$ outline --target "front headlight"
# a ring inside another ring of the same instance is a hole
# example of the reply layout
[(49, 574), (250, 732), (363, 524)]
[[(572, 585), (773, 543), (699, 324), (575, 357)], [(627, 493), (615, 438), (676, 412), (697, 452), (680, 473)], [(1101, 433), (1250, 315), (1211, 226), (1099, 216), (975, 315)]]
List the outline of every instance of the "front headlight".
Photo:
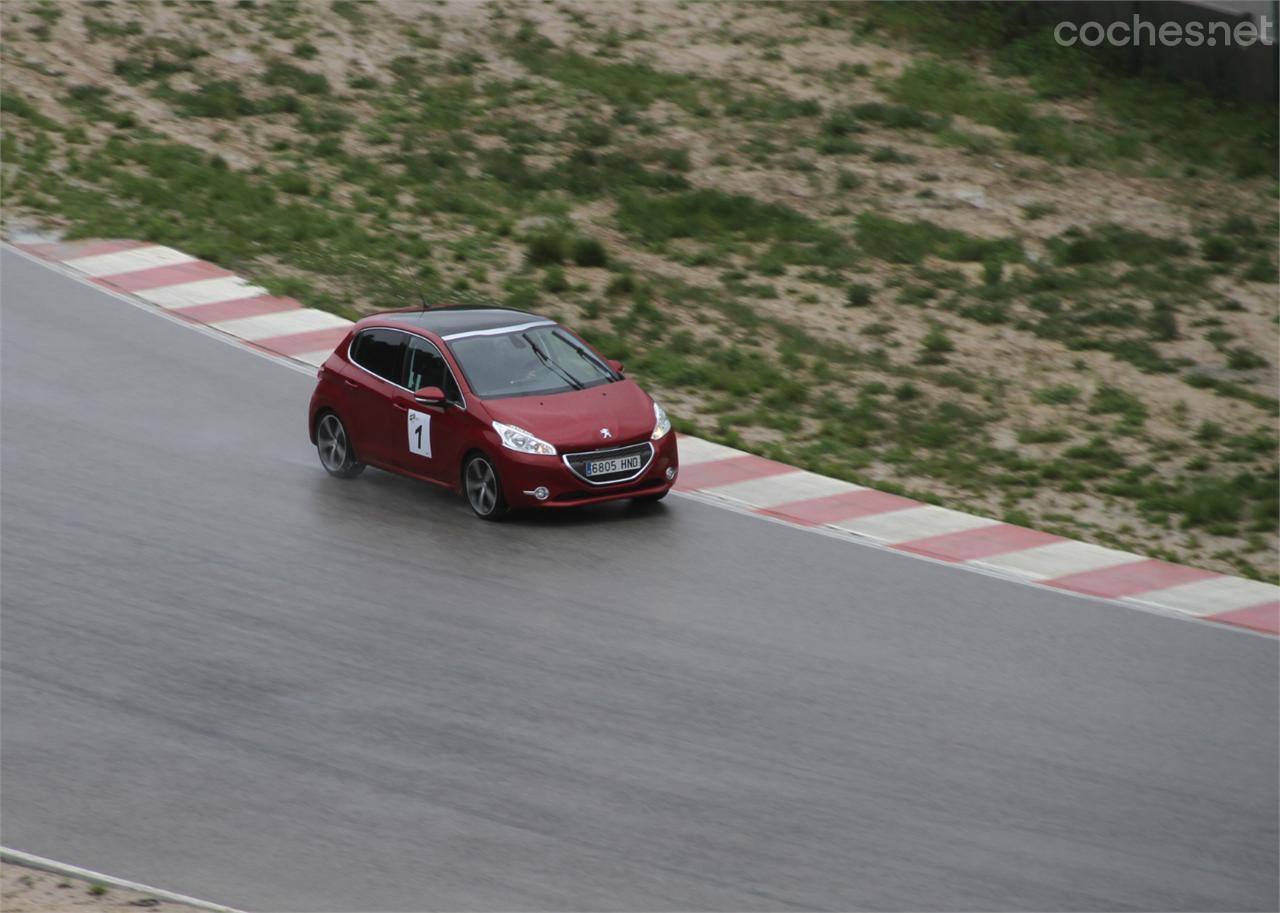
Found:
[(654, 402), (655, 426), (651, 434), (651, 440), (658, 440), (667, 434), (671, 429), (671, 422), (665, 411), (661, 406)]
[(492, 421), (492, 426), (499, 436), (504, 447), (520, 452), (534, 454), (555, 456), (557, 451), (554, 446), (538, 438), (521, 428), (496, 421)]

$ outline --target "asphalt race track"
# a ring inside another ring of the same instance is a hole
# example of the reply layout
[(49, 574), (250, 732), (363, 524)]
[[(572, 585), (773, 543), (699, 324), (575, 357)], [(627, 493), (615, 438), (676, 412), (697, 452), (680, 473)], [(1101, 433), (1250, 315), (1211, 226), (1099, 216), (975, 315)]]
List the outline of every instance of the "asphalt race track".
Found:
[(4, 248), (2, 325), (3, 843), (18, 849), (250, 910), (592, 909), (1277, 909), (1277, 641), (1033, 588), (817, 535), (677, 497), (643, 510), (623, 505), (490, 525), (474, 519), (460, 499), (374, 470), (352, 483), (326, 477), (305, 435), (305, 410), (313, 378), (118, 300)]

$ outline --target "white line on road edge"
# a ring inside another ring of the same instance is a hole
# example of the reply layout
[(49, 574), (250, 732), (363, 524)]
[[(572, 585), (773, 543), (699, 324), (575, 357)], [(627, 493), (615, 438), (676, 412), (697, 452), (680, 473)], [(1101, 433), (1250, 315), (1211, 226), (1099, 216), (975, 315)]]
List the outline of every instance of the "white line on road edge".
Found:
[(155, 896), (160, 899), (174, 903), (180, 903), (206, 910), (222, 913), (242, 913), (234, 908), (212, 903), (188, 896), (119, 878), (5, 847), (0, 847), (0, 859), (59, 874), (69, 875), (121, 888)]

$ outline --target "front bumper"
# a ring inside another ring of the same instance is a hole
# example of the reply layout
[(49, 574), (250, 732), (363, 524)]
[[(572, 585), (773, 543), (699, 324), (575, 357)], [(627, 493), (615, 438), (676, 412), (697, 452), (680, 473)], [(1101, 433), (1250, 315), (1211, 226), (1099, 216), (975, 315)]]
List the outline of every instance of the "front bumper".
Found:
[[(637, 477), (624, 481), (594, 485), (577, 476), (560, 456), (541, 456), (519, 453), (504, 449), (499, 456), (499, 468), (507, 501), (513, 508), (547, 508), (566, 507), (657, 494), (670, 489), (676, 480), (679, 466), (675, 432), (671, 432), (653, 443), (654, 455), (648, 466)], [(532, 492), (545, 487), (548, 497), (539, 500)], [(668, 469), (672, 471), (671, 479), (667, 475)]]

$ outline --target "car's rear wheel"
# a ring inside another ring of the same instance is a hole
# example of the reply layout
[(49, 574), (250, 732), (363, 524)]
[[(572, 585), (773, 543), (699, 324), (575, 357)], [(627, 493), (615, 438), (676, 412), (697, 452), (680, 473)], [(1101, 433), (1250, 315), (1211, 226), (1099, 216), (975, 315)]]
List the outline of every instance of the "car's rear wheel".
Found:
[(497, 520), (505, 514), (508, 508), (497, 469), (488, 457), (482, 454), (475, 454), (469, 458), (464, 469), (464, 492), (469, 503), (476, 515), (485, 520)]
[(357, 461), (349, 436), (340, 418), (334, 413), (328, 412), (321, 417), (316, 428), (316, 445), (321, 464), (329, 474), (339, 478), (350, 479), (359, 475), (366, 467)]

